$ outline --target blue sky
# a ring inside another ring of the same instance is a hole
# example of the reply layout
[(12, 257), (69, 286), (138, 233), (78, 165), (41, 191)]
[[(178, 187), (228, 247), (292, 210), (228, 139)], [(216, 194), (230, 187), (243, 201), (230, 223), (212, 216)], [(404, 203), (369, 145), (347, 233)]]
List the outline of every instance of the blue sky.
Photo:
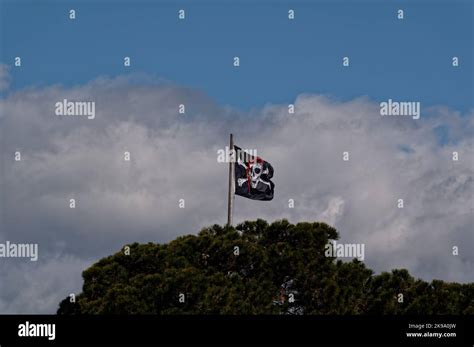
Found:
[[(23, 1), (1, 0), (1, 62), (11, 65), (15, 56), (22, 56), (22, 69), (11, 68), (12, 89), (57, 84), (71, 86), (85, 83), (101, 75), (114, 76), (129, 73), (141, 73), (202, 90), (219, 103), (242, 109), (260, 107), (268, 103), (288, 103), (301, 93), (327, 94), (342, 101), (365, 95), (376, 101), (389, 99), (421, 101), (422, 106), (445, 105), (464, 112), (473, 107), (473, 3), (469, 1), (266, 1), (95, 1)], [(181, 7), (186, 10), (186, 20), (178, 21), (177, 12)], [(287, 11), (291, 8), (296, 11), (296, 20), (287, 20)], [(123, 67), (123, 56), (131, 56), (132, 67)], [(351, 67), (342, 67), (342, 56), (350, 56)], [(460, 66), (454, 69), (450, 63), (453, 56), (459, 56)], [(405, 20), (397, 20), (396, 13), (399, 8), (405, 10)], [(68, 17), (68, 9), (75, 9), (77, 18), (72, 22)], [(232, 66), (234, 55), (241, 58), (240, 69)]]

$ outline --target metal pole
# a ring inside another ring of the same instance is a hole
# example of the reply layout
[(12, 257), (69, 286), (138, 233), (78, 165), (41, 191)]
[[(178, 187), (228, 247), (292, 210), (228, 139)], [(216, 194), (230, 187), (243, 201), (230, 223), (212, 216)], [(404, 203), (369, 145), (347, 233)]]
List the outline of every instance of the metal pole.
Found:
[(234, 179), (233, 181), (234, 171), (233, 173), (234, 164), (233, 162), (235, 159), (234, 153), (233, 134), (230, 134), (230, 154), (229, 167), (228, 200), (228, 216), (227, 225), (230, 226), (232, 225), (232, 220), (233, 198), (233, 189)]

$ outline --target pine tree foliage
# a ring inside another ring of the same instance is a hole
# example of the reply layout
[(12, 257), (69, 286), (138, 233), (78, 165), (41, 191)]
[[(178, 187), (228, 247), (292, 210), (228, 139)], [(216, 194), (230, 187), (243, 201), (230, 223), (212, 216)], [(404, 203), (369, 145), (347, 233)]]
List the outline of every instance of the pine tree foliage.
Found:
[(451, 283), (435, 280), (430, 283), (414, 278), (404, 268), (376, 275), (359, 260), (343, 261), (325, 255), (324, 249), (329, 240), (337, 240), (339, 236), (334, 228), (324, 223), (299, 223), (294, 225), (285, 220), (277, 221), (271, 224), (261, 219), (242, 223), (235, 228), (216, 225), (201, 230), (198, 235), (182, 236), (167, 244), (130, 244), (130, 255), (122, 250), (101, 260), (83, 272), (84, 283), (82, 292), (72, 304), (68, 297), (60, 303), (57, 314), (276, 314), (474, 314), (474, 283), (465, 284)]

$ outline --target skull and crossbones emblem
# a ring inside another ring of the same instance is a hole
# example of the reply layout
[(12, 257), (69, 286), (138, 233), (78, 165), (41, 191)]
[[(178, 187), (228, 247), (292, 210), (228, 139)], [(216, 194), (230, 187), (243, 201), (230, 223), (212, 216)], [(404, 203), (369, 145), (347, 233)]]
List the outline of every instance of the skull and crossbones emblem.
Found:
[(263, 162), (260, 160), (250, 161), (247, 163), (243, 163), (239, 159), (238, 164), (245, 167), (247, 175), (247, 178), (238, 178), (237, 182), (239, 186), (243, 186), (242, 185), (247, 182), (253, 189), (256, 189), (259, 183), (262, 183), (266, 185), (271, 186), (267, 181), (262, 180), (261, 176), (269, 174), (268, 168), (264, 168)]

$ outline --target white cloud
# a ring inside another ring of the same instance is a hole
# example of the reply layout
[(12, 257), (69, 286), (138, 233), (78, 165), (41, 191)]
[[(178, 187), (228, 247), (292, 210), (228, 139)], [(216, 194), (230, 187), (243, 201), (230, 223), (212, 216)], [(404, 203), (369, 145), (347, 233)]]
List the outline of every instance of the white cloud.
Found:
[[(343, 241), (365, 242), (366, 263), (378, 272), (404, 266), (416, 276), (466, 282), (472, 280), (474, 239), (472, 235), (473, 217), (473, 114), (463, 115), (445, 108), (422, 109), (422, 120), (381, 118), (377, 104), (365, 97), (341, 103), (319, 95), (300, 95), (295, 102), (296, 114), (289, 116), (286, 105), (271, 105), (247, 114), (217, 105), (199, 91), (160, 83), (127, 83), (127, 77), (113, 80), (103, 78), (83, 86), (67, 89), (58, 86), (12, 93), (0, 101), (4, 116), (0, 121), (5, 152), (3, 189), (4, 221), (0, 237), (16, 241), (39, 242), (45, 258), (58, 253), (58, 248), (75, 259), (98, 259), (118, 250), (125, 243), (137, 241), (165, 242), (179, 235), (198, 232), (202, 226), (226, 222), (227, 166), (217, 163), (217, 150), (227, 145), (229, 132), (234, 132), (237, 144), (247, 148), (254, 148), (275, 167), (276, 198), (271, 202), (258, 202), (235, 197), (235, 222), (258, 218), (271, 220), (287, 218), (292, 222), (322, 220), (335, 224)], [(96, 101), (96, 120), (61, 119), (54, 115), (54, 103), (64, 98)], [(28, 292), (28, 286), (35, 287), (37, 276), (21, 285), (28, 294), (18, 293), (15, 309), (22, 311), (37, 310), (43, 312), (46, 308), (30, 301), (43, 300), (43, 291)], [(433, 130), (440, 125), (449, 126), (451, 138), (440, 146)], [(67, 296), (69, 279), (55, 285), (60, 297)], [(77, 198), (77, 208), (73, 211), (66, 206), (70, 197)], [(14, 163), (12, 152), (22, 150), (23, 161)], [(122, 161), (124, 151), (130, 151), (133, 159), (129, 163)], [(186, 115), (178, 115), (179, 103), (186, 104)], [(460, 246), (460, 256), (452, 256), (452, 245)], [(39, 271), (46, 279), (51, 271), (50, 265)], [(451, 161), (452, 151), (459, 151), (460, 161)], [(405, 209), (397, 209), (398, 198), (404, 198)], [(350, 161), (342, 161), (343, 151), (350, 151)], [(185, 198), (187, 208), (179, 209), (179, 198)], [(288, 208), (288, 199), (295, 199), (295, 209)], [(409, 147), (410, 151), (400, 151), (400, 146)], [(10, 292), (19, 283), (12, 281)]]
[(331, 225), (335, 225), (340, 216), (342, 215), (344, 206), (344, 200), (340, 197), (334, 197), (329, 200), (329, 203), (327, 209), (320, 213), (317, 219), (323, 222), (327, 223)]
[(82, 286), (81, 272), (93, 263), (90, 261), (85, 261), (71, 256), (63, 255), (56, 255), (37, 262), (30, 262), (29, 260), (17, 259), (6, 262), (2, 259), (2, 266), (0, 266), (0, 276), (2, 280), (0, 283), (0, 312), (3, 314), (47, 314), (55, 312), (59, 305), (59, 302), (72, 293), (76, 294), (80, 293)]

